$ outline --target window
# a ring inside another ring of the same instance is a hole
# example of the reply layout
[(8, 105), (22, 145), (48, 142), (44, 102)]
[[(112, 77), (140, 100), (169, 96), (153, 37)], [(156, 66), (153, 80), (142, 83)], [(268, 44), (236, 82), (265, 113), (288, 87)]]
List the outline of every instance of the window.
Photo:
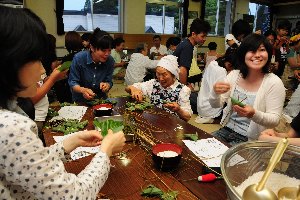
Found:
[(208, 33), (211, 35), (216, 35), (223, 36), (229, 33), (229, 29), (231, 20), (232, 2), (232, 0), (207, 0), (205, 6), (205, 20), (209, 22), (211, 26), (211, 31)]
[(145, 29), (145, 33), (150, 33), (173, 34), (181, 34), (182, 25), (181, 21), (182, 17), (182, 10), (181, 3), (180, 5), (181, 0), (147, 0), (146, 3)]
[(263, 33), (269, 30), (271, 26), (270, 21), (270, 10), (268, 6), (266, 5), (262, 5), (254, 3), (249, 3), (249, 15), (253, 15), (254, 17), (253, 31), (260, 30), (262, 30)]
[(98, 27), (103, 30), (111, 32), (120, 32), (120, 0), (64, 0), (64, 10), (63, 14), (64, 30), (67, 31), (91, 31)]

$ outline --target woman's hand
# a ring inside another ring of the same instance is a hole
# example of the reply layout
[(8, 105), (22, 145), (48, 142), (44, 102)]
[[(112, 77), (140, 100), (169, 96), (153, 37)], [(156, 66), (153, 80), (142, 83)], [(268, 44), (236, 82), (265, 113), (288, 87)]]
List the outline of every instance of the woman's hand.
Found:
[(294, 75), (297, 80), (300, 81), (300, 70), (294, 70)]
[(267, 129), (263, 131), (262, 131), (259, 137), (258, 136), (258, 140), (273, 142), (276, 142), (280, 140), (281, 139), (283, 138), (277, 136), (277, 132), (275, 130), (271, 129)]
[(101, 82), (100, 85), (100, 89), (104, 92), (108, 92), (110, 88), (110, 84), (106, 82)]
[(92, 131), (83, 131), (76, 133), (77, 137), (77, 140), (79, 144), (79, 146), (90, 147), (98, 146), (100, 145), (103, 138), (103, 137), (100, 132), (95, 130), (90, 130)]
[(169, 102), (171, 103), (167, 103), (163, 105), (165, 107), (169, 109), (174, 112), (178, 112), (180, 109), (180, 107), (178, 103), (176, 102)]
[(215, 83), (213, 89), (214, 87), (214, 92), (217, 94), (223, 94), (229, 91), (230, 89), (230, 84), (227, 82), (217, 82)]
[(261, 134), (258, 138), (258, 140), (264, 141), (275, 142), (279, 141), (281, 138), (282, 140), (282, 138), (275, 136), (271, 136), (267, 134)]
[(274, 129), (267, 129), (263, 131), (262, 130), (261, 135), (275, 136), (276, 136), (276, 132), (277, 133)]
[(96, 94), (90, 89), (88, 88), (82, 88), (81, 91), (82, 94), (85, 99), (90, 100), (94, 98)]
[(98, 131), (94, 130), (90, 130), (92, 131), (81, 131), (74, 134), (73, 134), (69, 137), (63, 141), (63, 147), (64, 145), (65, 152), (69, 153), (78, 147), (82, 146), (87, 147), (92, 147), (97, 146), (101, 144), (101, 140), (103, 139), (101, 135)]
[(116, 132), (118, 133), (113, 133), (109, 128), (108, 133), (106, 136), (103, 140), (100, 149), (101, 147), (101, 151), (105, 153), (109, 156), (110, 156), (114, 153), (116, 153), (120, 152), (123, 148), (125, 144), (125, 137), (123, 132), (122, 131)]
[(54, 78), (53, 79), (55, 82), (58, 81), (65, 79), (69, 76), (66, 75), (68, 74), (68, 70), (60, 71), (59, 72), (58, 67), (54, 69), (50, 75), (49, 79), (50, 78)]
[(247, 105), (243, 107), (242, 107), (238, 105), (234, 105), (233, 108), (234, 111), (237, 112), (238, 115), (242, 117), (252, 118), (255, 113), (255, 112), (254, 108), (248, 105)]
[(143, 99), (143, 95), (142, 91), (136, 88), (133, 88), (132, 86), (131, 90), (131, 94), (132, 98), (133, 98), (139, 102), (141, 102)]

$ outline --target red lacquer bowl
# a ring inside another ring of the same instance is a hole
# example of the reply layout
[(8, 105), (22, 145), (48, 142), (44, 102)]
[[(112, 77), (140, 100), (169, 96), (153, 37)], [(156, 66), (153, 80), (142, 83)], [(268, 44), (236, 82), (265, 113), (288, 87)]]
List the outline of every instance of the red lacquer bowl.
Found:
[(96, 117), (105, 116), (110, 116), (112, 115), (112, 111), (113, 105), (111, 104), (99, 104), (94, 106), (93, 105), (93, 110), (94, 114)]
[(182, 147), (176, 144), (170, 143), (161, 143), (163, 144), (158, 144), (153, 146), (152, 149), (152, 157), (155, 167), (160, 170), (165, 171), (169, 171), (174, 169), (179, 165), (182, 155)]

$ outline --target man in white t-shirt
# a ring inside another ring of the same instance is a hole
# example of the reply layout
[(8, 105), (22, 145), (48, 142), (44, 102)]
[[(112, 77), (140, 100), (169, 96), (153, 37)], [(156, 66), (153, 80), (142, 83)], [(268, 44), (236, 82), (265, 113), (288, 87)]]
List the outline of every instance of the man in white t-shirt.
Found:
[(125, 84), (127, 85), (131, 85), (135, 83), (142, 82), (147, 73), (147, 69), (155, 69), (157, 65), (158, 61), (159, 60), (152, 60), (147, 56), (148, 52), (147, 44), (145, 43), (140, 43), (136, 45), (135, 53), (131, 54), (131, 58), (128, 65), (126, 69), (125, 78)]
[(151, 47), (150, 52), (151, 58), (155, 59), (157, 55), (158, 56), (162, 56), (167, 55), (168, 51), (167, 52), (167, 47), (161, 44), (161, 37), (158, 35), (154, 35), (153, 38), (153, 42), (154, 46)]

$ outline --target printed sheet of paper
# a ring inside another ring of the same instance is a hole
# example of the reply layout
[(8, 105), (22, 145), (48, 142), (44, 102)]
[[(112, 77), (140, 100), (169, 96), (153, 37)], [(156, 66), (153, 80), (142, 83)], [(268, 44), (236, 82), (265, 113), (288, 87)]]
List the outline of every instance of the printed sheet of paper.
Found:
[(228, 147), (216, 139), (214, 138), (206, 138), (208, 139), (203, 139), (196, 141), (187, 140), (183, 140), (183, 141), (188, 148), (209, 167), (220, 167), (222, 155), (228, 150)]
[[(74, 150), (70, 153), (72, 160), (76, 160), (80, 158), (88, 156), (92, 154), (98, 153), (100, 149), (100, 146), (95, 146), (97, 147), (79, 147)], [(63, 136), (53, 136), (53, 137), (56, 142), (58, 142), (62, 141), (71, 135), (76, 133), (77, 132)]]
[(61, 118), (68, 119), (76, 119), (80, 121), (84, 115), (88, 107), (84, 106), (63, 106), (58, 112), (59, 115), (52, 118), (51, 121), (58, 119), (63, 119)]

